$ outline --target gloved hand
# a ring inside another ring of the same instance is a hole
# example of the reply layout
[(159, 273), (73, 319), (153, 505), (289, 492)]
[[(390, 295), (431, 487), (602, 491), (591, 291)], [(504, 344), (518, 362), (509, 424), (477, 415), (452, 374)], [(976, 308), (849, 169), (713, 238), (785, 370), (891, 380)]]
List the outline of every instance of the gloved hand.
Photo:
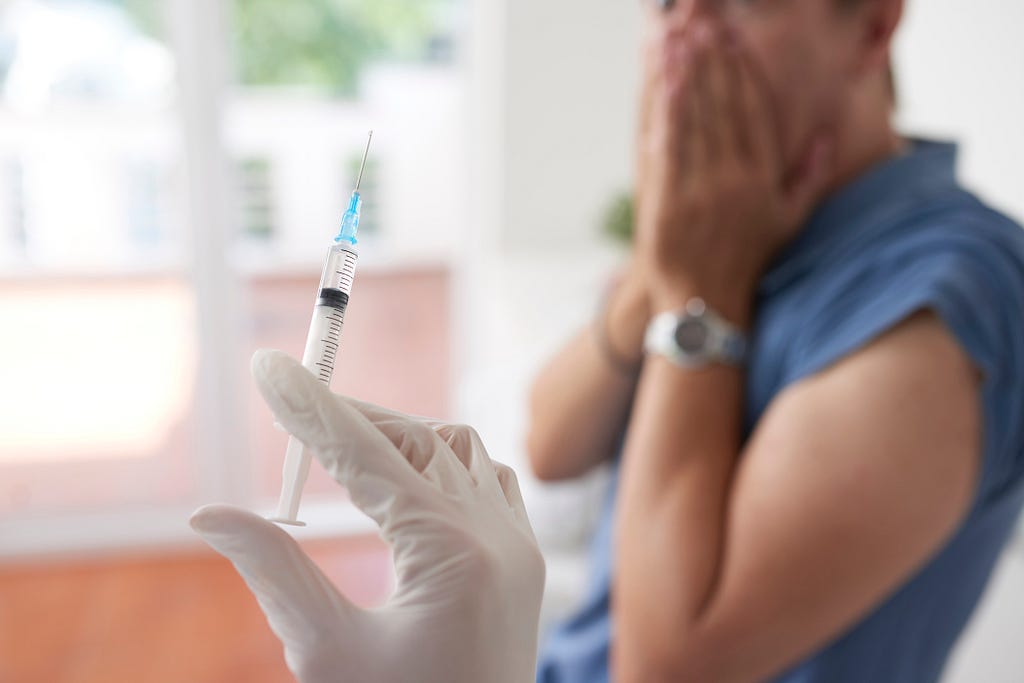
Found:
[(283, 641), (287, 665), (302, 683), (393, 683), (526, 683), (534, 680), (539, 612), (545, 569), (511, 468), (491, 462), (477, 434), (467, 427), (427, 422), (332, 394), (302, 366), (281, 352), (261, 352), (253, 357), (253, 375), (277, 420), (308, 447), (336, 480), (347, 488), (353, 502), (376, 522), (392, 548), (397, 577), (396, 591), (383, 607), (360, 610), (343, 597), (284, 530), (250, 512), (224, 505), (205, 506), (195, 512), (190, 523), (203, 539), (232, 562), (257, 599), (273, 631)]

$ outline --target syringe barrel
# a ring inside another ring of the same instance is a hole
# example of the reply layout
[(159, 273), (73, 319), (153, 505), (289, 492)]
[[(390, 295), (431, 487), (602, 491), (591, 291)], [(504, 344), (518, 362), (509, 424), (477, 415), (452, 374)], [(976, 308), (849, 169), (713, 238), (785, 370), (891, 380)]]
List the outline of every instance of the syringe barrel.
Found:
[[(335, 244), (329, 249), (322, 274), (302, 361), (303, 365), (326, 385), (330, 386), (337, 354), (340, 347), (340, 338), (355, 272), (358, 255), (352, 245)], [(297, 515), (303, 487), (308, 475), (311, 456), (297, 439), (290, 437), (283, 469), (283, 486), (275, 521), (294, 524), (298, 523)]]
[(353, 245), (339, 243), (330, 247), (323, 269), (320, 285), (321, 290), (331, 289), (343, 292), (346, 296), (350, 295), (353, 282), (358, 255)]
[(337, 353), (339, 349), (342, 328), (353, 282), (358, 255), (351, 246), (334, 245), (329, 249), (322, 274), (302, 361), (303, 365), (326, 385), (330, 385)]

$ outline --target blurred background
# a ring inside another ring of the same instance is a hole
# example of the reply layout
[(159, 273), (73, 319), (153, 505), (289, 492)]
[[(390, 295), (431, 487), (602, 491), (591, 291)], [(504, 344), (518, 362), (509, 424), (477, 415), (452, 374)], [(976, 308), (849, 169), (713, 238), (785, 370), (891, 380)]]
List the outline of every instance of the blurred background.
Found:
[[(343, 392), (406, 411), (474, 424), (494, 457), (517, 467), (549, 565), (545, 623), (571, 609), (583, 589), (585, 543), (606, 482), (602, 471), (571, 485), (540, 485), (530, 479), (523, 452), (526, 390), (540, 362), (594, 313), (599, 295), (625, 254), (614, 235), (621, 198), (631, 183), (640, 14), (639, 3), (516, 0), (0, 0), (0, 682), (290, 681), (277, 643), (247, 591), (225, 562), (203, 549), (187, 527), (188, 513), (203, 502), (227, 501), (269, 513), (276, 498), (285, 443), (248, 377), (252, 350), (273, 346), (301, 356), (322, 259), (347, 202), (368, 128), (376, 131), (363, 185), (360, 264), (333, 386)], [(1024, 42), (1024, 6), (1014, 0), (910, 0), (896, 55), (902, 130), (962, 142), (961, 176), (990, 202), (1024, 221)], [(392, 585), (388, 550), (335, 484), (314, 466), (303, 508), (303, 543), (346, 593), (362, 604), (380, 603)], [(950, 683), (1019, 681), (1024, 662), (1024, 536), (1013, 543), (946, 676)]]

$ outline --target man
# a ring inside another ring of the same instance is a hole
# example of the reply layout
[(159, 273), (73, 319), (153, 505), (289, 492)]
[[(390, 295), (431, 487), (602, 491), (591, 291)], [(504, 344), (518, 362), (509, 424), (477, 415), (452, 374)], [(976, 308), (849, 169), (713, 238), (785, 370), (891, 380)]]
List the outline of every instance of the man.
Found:
[(596, 324), (569, 343), (537, 378), (531, 397), (530, 463), (541, 479), (567, 480), (611, 460), (616, 481), (594, 543), (592, 590), (580, 612), (553, 634), (538, 669), (541, 683), (664, 681), (826, 683), (874, 681), (916, 683), (938, 680), (953, 644), (977, 602), (1024, 501), (1024, 233), (955, 185), (952, 146), (900, 139), (891, 126), (890, 45), (902, 11), (902, 0), (680, 0), (651, 7), (637, 169), (637, 220), (634, 257)]

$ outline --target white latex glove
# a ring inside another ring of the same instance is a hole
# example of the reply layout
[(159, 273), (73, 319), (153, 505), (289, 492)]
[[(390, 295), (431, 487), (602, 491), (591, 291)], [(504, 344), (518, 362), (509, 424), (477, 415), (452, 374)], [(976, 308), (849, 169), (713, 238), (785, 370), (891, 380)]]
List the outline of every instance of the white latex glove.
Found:
[(468, 427), (427, 422), (332, 394), (302, 366), (281, 352), (260, 351), (253, 358), (253, 376), (278, 421), (305, 444), (338, 482), (347, 487), (352, 501), (380, 526), (384, 539), (392, 546), (397, 578), (396, 590), (384, 606), (369, 611), (355, 607), (341, 594), (283, 529), (247, 511), (224, 505), (205, 506), (194, 513), (191, 525), (212, 547), (230, 560), (254, 593), (273, 631), (283, 641), (287, 665), (302, 683), (342, 682), (361, 683), (526, 683), (534, 680), (539, 612), (545, 571), (512, 469), (491, 462), (477, 434)]

